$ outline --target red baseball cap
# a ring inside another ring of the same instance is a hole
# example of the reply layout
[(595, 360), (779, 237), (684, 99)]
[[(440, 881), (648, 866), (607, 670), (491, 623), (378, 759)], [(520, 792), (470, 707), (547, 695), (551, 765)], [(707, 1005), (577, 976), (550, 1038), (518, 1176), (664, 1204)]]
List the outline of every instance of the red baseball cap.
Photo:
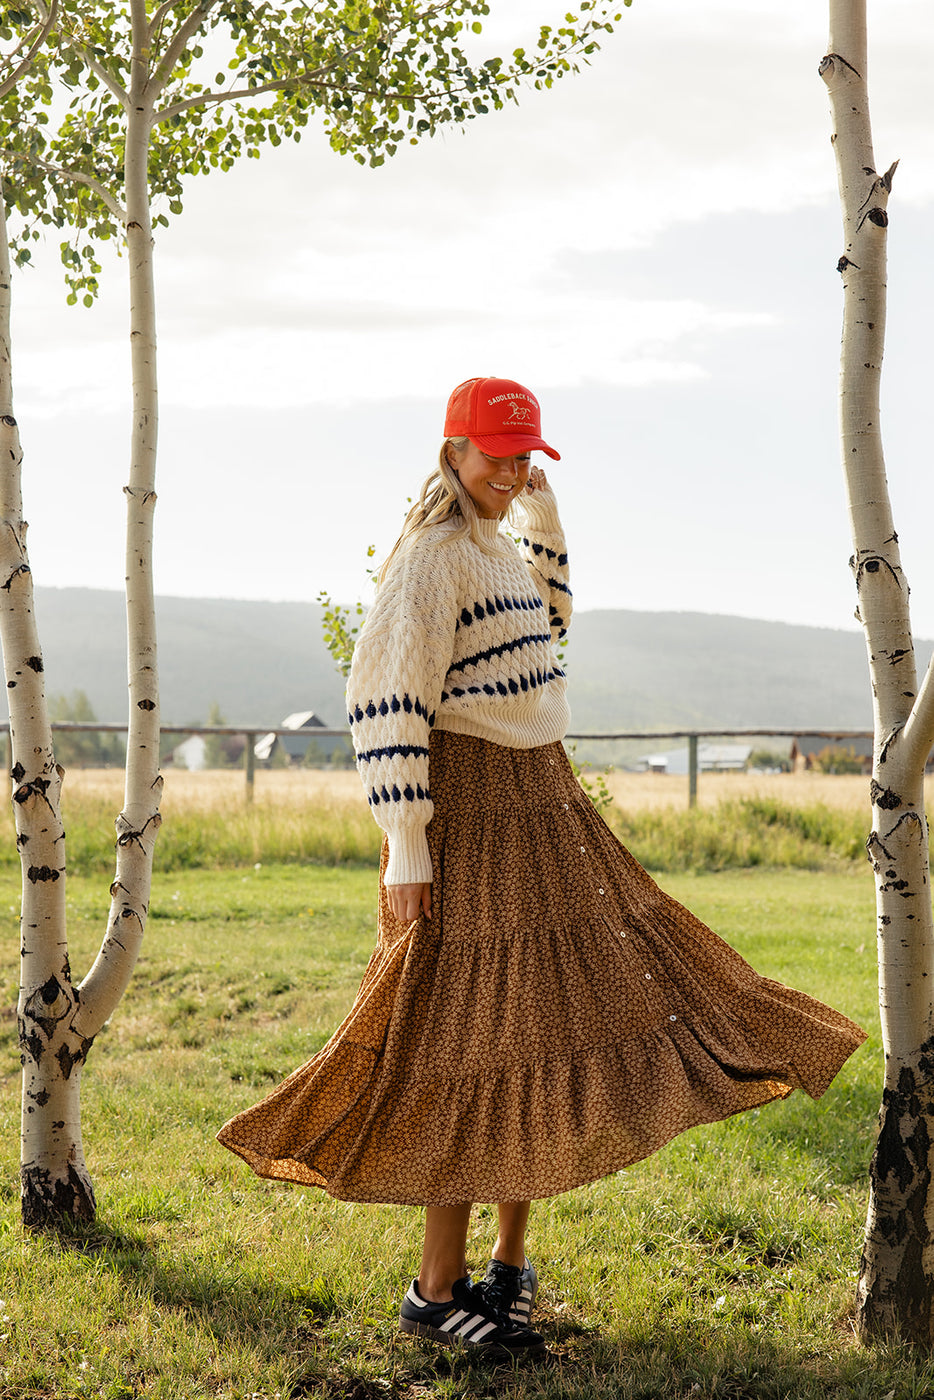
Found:
[(541, 438), (540, 407), (534, 393), (515, 381), (493, 377), (472, 378), (458, 386), (451, 395), (447, 407), (444, 431), (446, 438), (467, 437), (483, 452), (496, 457), (507, 457), (538, 448), (555, 460), (560, 460), (560, 454)]

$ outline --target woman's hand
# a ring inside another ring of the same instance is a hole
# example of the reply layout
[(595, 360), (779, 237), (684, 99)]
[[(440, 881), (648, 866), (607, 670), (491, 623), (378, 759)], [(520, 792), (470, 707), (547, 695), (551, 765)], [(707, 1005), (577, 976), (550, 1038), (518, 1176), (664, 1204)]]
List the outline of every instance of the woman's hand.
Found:
[(414, 883), (412, 884), (386, 885), (386, 891), (389, 905), (393, 914), (399, 921), (408, 923), (416, 920), (423, 911), (427, 918), (431, 918), (431, 883)]
[(548, 485), (547, 479), (545, 473), (540, 467), (532, 466), (529, 472), (529, 477), (526, 490), (531, 494), (538, 490), (547, 489)]

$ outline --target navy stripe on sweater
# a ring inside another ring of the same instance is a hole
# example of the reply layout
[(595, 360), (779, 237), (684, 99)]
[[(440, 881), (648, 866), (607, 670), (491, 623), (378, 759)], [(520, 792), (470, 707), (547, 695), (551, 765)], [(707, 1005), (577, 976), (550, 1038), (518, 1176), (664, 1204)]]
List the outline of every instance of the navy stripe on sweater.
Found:
[(449, 672), (465, 669), (482, 661), (488, 661), (497, 656), (501, 656), (515, 650), (538, 643), (548, 644), (552, 641), (549, 634), (528, 634), (523, 637), (480, 651), (452, 664)]
[(528, 612), (543, 608), (543, 604), (539, 595), (532, 597), (517, 597), (513, 596), (488, 598), (474, 603), (473, 607), (463, 607), (456, 624), (456, 628), (471, 626), (476, 622), (484, 621), (488, 617), (495, 617), (497, 613), (502, 613), (522, 611)]
[(558, 554), (540, 543), (531, 543), (527, 538), (523, 538), (522, 544), (529, 549), (537, 556), (544, 552), (545, 555), (548, 560), (557, 560), (559, 567), (566, 567), (568, 562), (568, 557), (566, 553)]
[(378, 759), (398, 757), (429, 757), (429, 748), (420, 745), (408, 744), (395, 744), (384, 747), (376, 748), (362, 752), (357, 755), (357, 762), (360, 764)]
[(565, 636), (567, 632), (567, 627), (564, 619), (558, 613), (554, 606), (550, 604), (549, 611), (551, 624), (559, 629), (558, 635), (559, 640)]
[(404, 800), (409, 802), (430, 800), (430, 792), (417, 783), (414, 789), (409, 783), (401, 791), (395, 783), (389, 791), (384, 784), (380, 789), (372, 788), (368, 796), (368, 801), (371, 806), (377, 806), (384, 804), (398, 803)]
[(548, 578), (547, 581), (550, 587), (566, 594), (570, 597), (573, 597), (570, 587), (556, 579)]
[(556, 666), (553, 670), (549, 670), (544, 673), (540, 670), (503, 682), (489, 682), (462, 687), (451, 687), (451, 691), (442, 693), (442, 702), (452, 698), (460, 698), (466, 695), (509, 696), (534, 690), (556, 679), (565, 679), (565, 673)]
[(383, 696), (377, 705), (372, 699), (363, 710), (358, 703), (348, 716), (350, 724), (358, 723), (365, 718), (372, 719), (402, 712), (409, 714), (413, 713), (419, 718), (426, 719), (430, 726), (434, 723), (434, 716), (428, 714), (426, 707), (417, 696), (413, 701), (406, 692), (401, 702), (395, 694), (388, 700)]

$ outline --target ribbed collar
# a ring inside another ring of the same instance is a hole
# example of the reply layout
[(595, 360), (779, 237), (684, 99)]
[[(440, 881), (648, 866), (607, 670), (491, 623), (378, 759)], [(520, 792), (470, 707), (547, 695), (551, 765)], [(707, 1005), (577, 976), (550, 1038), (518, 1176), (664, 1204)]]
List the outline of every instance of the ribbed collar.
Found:
[(488, 519), (477, 517), (476, 523), (479, 535), (485, 540), (489, 542), (494, 542), (498, 535), (501, 522), (498, 518), (494, 519)]

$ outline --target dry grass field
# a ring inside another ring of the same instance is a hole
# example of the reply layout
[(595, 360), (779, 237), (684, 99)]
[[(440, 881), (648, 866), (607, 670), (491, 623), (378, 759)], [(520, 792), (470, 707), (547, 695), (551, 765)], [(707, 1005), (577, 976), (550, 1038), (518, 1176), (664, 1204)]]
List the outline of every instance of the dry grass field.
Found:
[[(698, 804), (704, 808), (743, 798), (769, 798), (790, 806), (807, 807), (819, 804), (847, 810), (868, 809), (868, 779), (860, 775), (701, 773), (698, 780)], [(256, 807), (305, 807), (321, 805), (364, 804), (363, 790), (354, 770), (258, 770), (255, 776), (254, 800)], [(185, 771), (166, 769), (163, 811), (168, 817), (174, 809), (213, 811), (240, 807), (245, 801), (245, 779), (241, 770)], [(687, 807), (688, 783), (687, 777), (612, 771), (606, 777), (607, 787), (620, 809), (633, 812)], [(121, 770), (71, 769), (66, 776), (66, 794), (104, 799), (118, 808), (121, 802), (123, 777)], [(927, 793), (929, 810), (934, 792), (930, 778)], [(598, 770), (587, 770), (585, 775), (592, 780)]]
[[(698, 777), (698, 805), (712, 808), (723, 802), (749, 798), (767, 798), (790, 806), (807, 807), (817, 804), (850, 810), (869, 807), (869, 779), (861, 775), (833, 775), (814, 772), (797, 774), (733, 773), (701, 773)], [(686, 807), (688, 800), (688, 780), (686, 776), (616, 772), (611, 772), (606, 779), (607, 787), (617, 804), (625, 810), (648, 810), (671, 807)], [(934, 789), (928, 788), (929, 798)]]
[[(303, 807), (325, 804), (330, 806), (347, 802), (367, 806), (359, 778), (354, 770), (319, 770), (298, 768), (293, 770), (258, 770), (255, 775), (254, 804), (258, 807)], [(215, 811), (243, 805), (246, 794), (245, 778), (242, 769), (192, 771), (167, 768), (163, 772), (165, 787), (161, 807), (166, 816), (178, 808)], [(66, 802), (69, 795), (105, 800), (119, 807), (122, 801), (123, 773), (121, 769), (68, 769), (65, 786)]]

